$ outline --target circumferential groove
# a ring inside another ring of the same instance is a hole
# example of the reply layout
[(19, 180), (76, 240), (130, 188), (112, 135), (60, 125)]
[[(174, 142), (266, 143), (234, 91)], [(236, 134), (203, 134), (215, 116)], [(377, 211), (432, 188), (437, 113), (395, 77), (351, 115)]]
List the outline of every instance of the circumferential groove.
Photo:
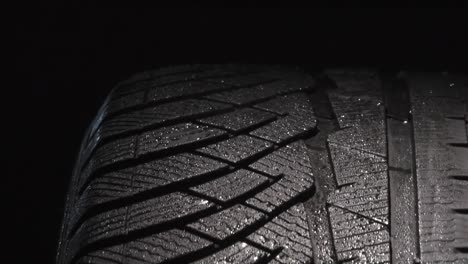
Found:
[[(464, 161), (467, 154), (465, 135), (467, 116), (457, 96), (445, 89), (446, 80), (418, 78), (392, 72), (378, 72), (371, 70), (330, 70), (313, 77), (279, 70), (265, 71), (228, 70), (224, 74), (203, 75), (212, 68), (194, 69), (189, 67), (177, 72), (166, 71), (139, 76), (127, 83), (131, 86), (128, 92), (116, 89), (111, 95), (123, 100), (101, 109), (83, 144), (67, 206), (57, 263), (63, 264), (88, 263), (185, 263), (189, 262), (224, 263), (428, 263), (439, 261), (465, 261), (468, 252), (465, 225), (468, 214), (466, 185), (468, 177)], [(152, 116), (153, 107), (184, 101), (168, 118)], [(182, 84), (176, 92), (147, 86), (155, 79)], [(193, 81), (204, 85), (188, 92), (184, 83)], [(118, 117), (108, 128), (100, 129), (109, 117)], [(186, 103), (204, 101), (205, 105)], [(434, 87), (429, 93), (421, 88)], [(205, 77), (195, 78), (199, 72)]]
[[(333, 234), (328, 209), (329, 205), (327, 202), (328, 195), (336, 190), (336, 181), (334, 175), (327, 142), (328, 135), (339, 129), (330, 103), (327, 94), (327, 90), (337, 86), (333, 81), (322, 75), (319, 80), (315, 88), (316, 93), (310, 96), (314, 106), (314, 112), (318, 119), (318, 133), (314, 137), (307, 140), (306, 144), (310, 154), (311, 163), (314, 169), (315, 183), (315, 191), (312, 197), (305, 204), (306, 208), (310, 208), (310, 210), (306, 210), (313, 249), (313, 259), (314, 263), (339, 263), (334, 243)], [(316, 168), (324, 168), (319, 170)]]
[(392, 239), (391, 244), (392, 263), (411, 263), (420, 258), (419, 241), (419, 227), (417, 217), (418, 213), (417, 196), (417, 186), (416, 179), (414, 145), (411, 112), (410, 94), (405, 80), (394, 76), (396, 74), (382, 74), (383, 89), (383, 93), (386, 110), (386, 117), (387, 139), (389, 190), (390, 208), (390, 230)]

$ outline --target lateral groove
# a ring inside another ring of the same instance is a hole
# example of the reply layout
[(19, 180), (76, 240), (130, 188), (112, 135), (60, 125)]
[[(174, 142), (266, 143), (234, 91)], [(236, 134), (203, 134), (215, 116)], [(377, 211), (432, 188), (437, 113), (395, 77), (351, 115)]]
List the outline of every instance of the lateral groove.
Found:
[(313, 94), (313, 79), (305, 74), (285, 71), (281, 69), (263, 70), (253, 74), (224, 75), (219, 71), (210, 78), (209, 70), (198, 73), (190, 72), (186, 73), (157, 77), (167, 73), (152, 73), (135, 78), (140, 80), (125, 88), (129, 92), (116, 91), (111, 95), (94, 123), (90, 128), (80, 158), (72, 207), (68, 217), (69, 224), (64, 232), (64, 241), (59, 254), (58, 263), (116, 263), (131, 262), (146, 263), (215, 262), (260, 263), (303, 263), (311, 260), (312, 250), (303, 203), (315, 190), (312, 168), (304, 141), (317, 135), (317, 122), (308, 95)]

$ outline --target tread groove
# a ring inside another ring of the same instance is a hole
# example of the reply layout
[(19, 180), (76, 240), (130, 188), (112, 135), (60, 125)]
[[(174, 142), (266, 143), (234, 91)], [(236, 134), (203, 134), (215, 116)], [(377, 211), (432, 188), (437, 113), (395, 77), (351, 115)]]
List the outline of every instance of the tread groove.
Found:
[(169, 156), (171, 156), (186, 152), (207, 145), (211, 143), (215, 143), (229, 138), (229, 135), (225, 134), (221, 134), (210, 138), (191, 143), (187, 145), (176, 146), (169, 149), (165, 149), (140, 155), (137, 159), (130, 159), (124, 160), (117, 162), (98, 168), (87, 178), (85, 182), (81, 187), (79, 191), (79, 195), (81, 196), (83, 192), (92, 180), (96, 178), (99, 175), (114, 171), (136, 166), (141, 164), (147, 162)]
[(456, 247), (455, 250), (456, 253), (468, 254), (468, 247)]
[[(415, 192), (417, 187), (414, 165), (414, 143), (411, 138), (412, 136), (412, 124), (410, 96), (408, 86), (403, 79), (394, 77), (387, 73), (382, 73), (381, 77), (383, 85), (383, 95), (386, 117), (386, 132), (388, 163), (388, 182), (390, 229), (390, 233), (393, 239), (390, 242), (390, 251), (392, 263), (398, 263), (411, 262), (420, 257), (418, 248), (419, 242), (418, 235), (418, 223), (416, 215), (410, 213), (417, 211), (417, 193)], [(407, 217), (400, 217), (405, 214)]]
[[(231, 112), (234, 110), (231, 108), (223, 108), (225, 109), (213, 110), (202, 113), (190, 115), (159, 122), (154, 124), (147, 125), (143, 127), (136, 129), (126, 131), (115, 134), (110, 135), (101, 139), (92, 149), (96, 149), (105, 144), (116, 140), (128, 137), (133, 136), (156, 129), (165, 127), (175, 125), (186, 122), (193, 122), (193, 119), (196, 119), (208, 117), (225, 113)], [(91, 156), (95, 153), (91, 151), (89, 156)], [(83, 166), (87, 164), (86, 160)]]
[(468, 148), (468, 143), (448, 143), (449, 146), (453, 147), (464, 148)]
[[(101, 249), (111, 245), (122, 244), (136, 239), (148, 234), (155, 234), (166, 229), (170, 229), (172, 223), (165, 223), (154, 226), (152, 226), (130, 232), (126, 235), (122, 236), (116, 236), (97, 241), (82, 248), (81, 251), (76, 254), (72, 263), (75, 263), (79, 258), (87, 252)], [(295, 197), (281, 205), (280, 205), (268, 214), (265, 215), (266, 217), (260, 219), (234, 235), (218, 242), (217, 246), (215, 250), (219, 251), (233, 244), (239, 240), (238, 237), (246, 237), (265, 225), (284, 211), (291, 206), (307, 199), (307, 192), (304, 192), (300, 195)], [(172, 222), (192, 222), (196, 220), (216, 213), (222, 211), (222, 209), (217, 209), (212, 207), (196, 213), (175, 220)], [(184, 255), (176, 257), (164, 263), (178, 263), (182, 260), (187, 261), (187, 260), (191, 261), (202, 258), (204, 256), (208, 256), (214, 252), (212, 250), (208, 251), (205, 247), (201, 252), (191, 252), (198, 257), (194, 258)], [(230, 205), (225, 206), (229, 207)]]
[[(73, 208), (67, 215), (68, 221), (57, 260), (61, 264), (92, 262), (97, 264), (126, 262), (149, 263), (223, 262), (262, 263), (312, 263), (321, 247), (312, 230), (314, 209), (325, 209), (320, 215), (330, 241), (328, 254), (333, 263), (363, 261), (359, 256), (373, 253), (388, 254), (385, 230), (386, 205), (378, 191), (387, 192), (381, 185), (383, 172), (381, 158), (386, 158), (382, 153), (348, 141), (339, 145), (347, 148), (343, 151), (367, 157), (376, 164), (350, 165), (348, 171), (372, 170), (364, 176), (372, 182), (367, 191), (356, 174), (346, 182), (339, 181), (344, 169), (331, 154), (337, 155), (328, 137), (337, 133), (354, 133), (355, 126), (341, 117), (334, 93), (342, 89), (342, 85), (326, 76), (315, 86), (317, 78), (298, 71), (259, 67), (247, 73), (246, 68), (177, 68), (178, 73), (165, 70), (142, 74), (114, 89), (91, 127), (81, 152), (73, 187)], [(343, 243), (344, 236), (358, 243), (352, 250)], [(366, 240), (374, 235), (379, 237), (372, 246)], [(345, 227), (348, 223), (356, 226), (360, 232)], [(351, 116), (360, 111), (351, 109)]]
[[(129, 81), (125, 81), (117, 85), (115, 89), (115, 93), (116, 93), (120, 96), (124, 95), (145, 89), (145, 88), (138, 90), (133, 90), (126, 92), (120, 91), (122, 92), (118, 92), (118, 90), (122, 89), (122, 87), (124, 87), (136, 84), (136, 83), (151, 80), (155, 77), (146, 77), (142, 79), (133, 80)], [(157, 78), (155, 79), (159, 79), (163, 77), (173, 76), (182, 74), (191, 73), (198, 73), (207, 71), (205, 70), (195, 70), (191, 69), (193, 70), (189, 70), (178, 72), (174, 72), (156, 76)], [(166, 84), (160, 84), (163, 85), (168, 85)]]
[(458, 214), (467, 215), (468, 215), (468, 208), (458, 208), (456, 209), (452, 209), (453, 212)]
[[(321, 91), (324, 95), (320, 100), (319, 116), (326, 117), (319, 120), (319, 125), (323, 122), (327, 127), (327, 133), (321, 137), (321, 142), (312, 143), (311, 151), (322, 154), (317, 159), (322, 168), (317, 170), (316, 174), (318, 189), (317, 197), (312, 199), (312, 214), (308, 217), (313, 220), (310, 225), (312, 230), (316, 229), (318, 239), (314, 243), (321, 242), (313, 249), (319, 253), (314, 257), (315, 263), (338, 263), (355, 259), (364, 264), (368, 257), (372, 259), (371, 263), (388, 261), (389, 254), (389, 240), (387, 219), (388, 214), (381, 205), (388, 203), (388, 199), (374, 193), (376, 189), (387, 193), (387, 185), (381, 185), (386, 180), (387, 160), (385, 148), (382, 144), (382, 137), (385, 137), (385, 114), (382, 110), (381, 103), (380, 83), (373, 72), (364, 70), (360, 71), (337, 70), (324, 73), (328, 82)], [(314, 212), (320, 212), (319, 208), (327, 208), (322, 217), (327, 220), (326, 222), (314, 216)], [(325, 238), (322, 233), (328, 233), (330, 241), (323, 245)], [(353, 247), (350, 251), (350, 245), (361, 245), (361, 249)], [(379, 233), (369, 232), (380, 226)], [(325, 151), (321, 150), (317, 145), (325, 147)], [(360, 234), (354, 234), (361, 229)], [(322, 178), (323, 182), (318, 181)]]
[[(336, 121), (335, 116), (331, 110), (331, 104), (325, 91), (329, 87), (321, 81), (316, 87), (318, 93), (312, 97), (314, 105), (314, 112), (319, 113), (318, 124), (319, 128), (316, 136), (310, 139), (306, 143), (307, 147), (311, 152), (311, 163), (314, 167), (315, 181), (315, 191), (311, 199), (306, 203), (310, 209), (306, 211), (309, 221), (309, 229), (313, 250), (313, 259), (314, 263), (339, 263), (334, 242), (334, 237), (328, 209), (329, 205), (326, 203), (329, 193), (336, 189), (337, 182), (327, 141), (328, 135), (338, 130), (338, 124)], [(315, 107), (320, 104), (322, 107)], [(316, 169), (323, 167), (323, 169)]]
[(453, 175), (449, 176), (449, 178), (461, 181), (468, 181), (468, 175)]
[[(194, 94), (166, 99), (155, 101), (149, 101), (151, 102), (144, 101), (145, 103), (123, 109), (117, 112), (108, 113), (99, 124), (99, 126), (94, 129), (94, 133), (90, 137), (94, 137), (96, 132), (97, 132), (102, 124), (107, 120), (113, 117), (123, 114), (158, 106), (169, 103), (177, 102), (181, 100), (188, 99), (202, 99), (208, 101), (214, 101), (203, 97), (203, 96), (222, 91), (234, 91), (239, 89), (252, 87), (254, 86), (272, 83), (278, 81), (278, 79), (272, 79), (268, 80), (250, 84), (243, 86), (230, 86), (226, 88), (222, 89), (218, 89), (213, 91), (207, 91), (202, 93)], [(156, 128), (169, 125), (172, 123), (180, 123), (184, 121), (176, 121), (172, 122), (168, 120), (166, 124), (157, 124)], [(143, 97), (147, 99), (148, 95), (150, 89), (146, 89)], [(219, 103), (228, 104), (230, 103), (224, 102), (217, 102)], [(183, 83), (188, 81), (175, 82), (178, 83)], [(88, 155), (92, 157), (92, 154)], [(97, 146), (93, 147), (96, 148)]]
[(256, 161), (257, 161), (266, 155), (274, 152), (273, 148), (270, 148), (251, 156), (248, 158), (235, 163), (226, 159), (225, 159), (211, 155), (210, 154), (197, 151), (192, 152), (197, 155), (209, 158), (213, 160), (219, 161), (225, 163), (234, 168), (239, 169), (244, 169), (253, 172), (257, 173), (270, 179), (274, 180), (278, 177), (274, 177), (262, 171), (249, 167), (249, 165), (250, 165)]
[(384, 226), (389, 227), (389, 225), (385, 223), (372, 218), (362, 214), (356, 212), (344, 207), (334, 204), (328, 204), (330, 208), (331, 207), (335, 207), (352, 214), (354, 214), (358, 216), (366, 219), (370, 221)]
[[(214, 91), (207, 91), (194, 94), (186, 95), (179, 96), (166, 99), (163, 99), (156, 101), (147, 102), (133, 107), (129, 107), (116, 112), (109, 113), (107, 117), (111, 117), (125, 112), (137, 110), (165, 103), (176, 102), (183, 99), (199, 98), (206, 95), (223, 91), (229, 91), (234, 90), (251, 87), (259, 85), (273, 83), (279, 79), (274, 79), (265, 80), (250, 84), (241, 86), (229, 85), (224, 84), (216, 82), (207, 82), (202, 79), (177, 81), (154, 87), (153, 88), (169, 85), (187, 83), (194, 81), (213, 84), (226, 85), (227, 87), (223, 89), (218, 89)], [(242, 74), (241, 76), (246, 74)]]

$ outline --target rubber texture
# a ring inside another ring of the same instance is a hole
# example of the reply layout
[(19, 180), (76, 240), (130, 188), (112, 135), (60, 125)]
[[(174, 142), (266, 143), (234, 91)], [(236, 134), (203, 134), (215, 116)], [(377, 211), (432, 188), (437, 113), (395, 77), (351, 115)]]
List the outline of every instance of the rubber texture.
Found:
[(468, 172), (467, 77), (447, 74), (381, 73), (370, 70), (334, 70), (311, 74), (301, 70), (270, 66), (210, 65), (192, 65), (167, 68), (138, 74), (117, 86), (108, 97), (85, 135), (69, 190), (57, 257), (57, 263), (414, 263), (468, 263)]

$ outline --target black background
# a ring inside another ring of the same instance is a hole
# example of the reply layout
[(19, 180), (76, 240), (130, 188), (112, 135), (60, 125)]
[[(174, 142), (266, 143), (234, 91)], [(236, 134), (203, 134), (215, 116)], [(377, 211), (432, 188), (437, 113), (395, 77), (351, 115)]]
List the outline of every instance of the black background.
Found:
[(23, 13), (16, 23), (15, 66), (18, 75), (12, 85), (3, 87), (2, 103), (5, 107), (4, 131), (12, 133), (4, 138), (6, 145), (7, 180), (3, 188), (7, 190), (9, 211), (15, 224), (13, 246), (17, 250), (27, 248), (27, 254), (11, 254), (22, 260), (30, 258), (37, 263), (53, 263), (67, 186), (82, 135), (106, 95), (115, 83), (139, 71), (177, 64), (200, 63), (222, 63), (226, 62), (292, 64), (315, 70), (327, 67), (351, 66), (432, 71), (444, 71), (467, 72), (468, 52), (467, 9), (267, 9), (98, 9), (55, 6)]

